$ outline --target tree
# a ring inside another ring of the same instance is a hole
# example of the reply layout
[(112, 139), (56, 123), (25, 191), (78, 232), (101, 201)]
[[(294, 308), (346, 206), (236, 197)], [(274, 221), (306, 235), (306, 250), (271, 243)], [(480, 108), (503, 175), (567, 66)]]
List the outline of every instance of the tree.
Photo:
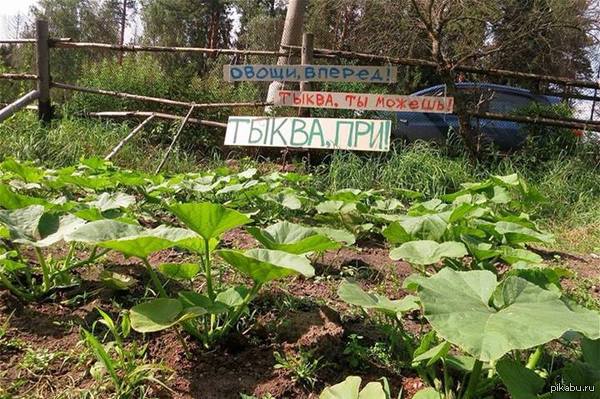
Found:
[[(514, 59), (521, 65), (528, 63), (527, 52), (538, 54), (538, 58), (545, 68), (552, 68), (559, 73), (565, 61), (564, 57), (547, 58), (543, 52), (556, 48), (568, 48), (570, 56), (566, 56), (568, 68), (587, 69), (585, 57), (580, 56), (585, 50), (587, 42), (582, 39), (582, 34), (588, 37), (590, 31), (598, 20), (590, 16), (588, 12), (575, 12), (571, 9), (573, 2), (558, 0), (541, 0), (533, 2), (516, 0), (500, 2), (469, 0), (409, 0), (417, 18), (416, 27), (425, 33), (431, 57), (437, 64), (437, 71), (447, 88), (447, 93), (455, 98), (455, 109), (459, 122), (459, 133), (473, 159), (478, 159), (486, 143), (473, 123), (469, 113), (478, 111), (480, 105), (486, 102), (485, 98), (474, 99), (465, 93), (457, 91), (455, 83), (458, 77), (455, 67), (462, 64), (488, 65), (495, 59)], [(588, 11), (591, 6), (591, 0), (581, 0), (579, 6)], [(528, 43), (536, 43), (532, 49), (522, 50)], [(537, 69), (531, 72), (541, 72)], [(524, 20), (514, 21), (515, 18)]]
[[(154, 45), (226, 48), (230, 46), (231, 42), (232, 22), (229, 11), (233, 5), (227, 0), (147, 0), (142, 2), (142, 19), (144, 27), (144, 34), (143, 38), (145, 42)], [(192, 67), (196, 72), (203, 72), (206, 68), (206, 57), (196, 55), (171, 55), (163, 60), (163, 64), (170, 70), (174, 70), (182, 66)]]

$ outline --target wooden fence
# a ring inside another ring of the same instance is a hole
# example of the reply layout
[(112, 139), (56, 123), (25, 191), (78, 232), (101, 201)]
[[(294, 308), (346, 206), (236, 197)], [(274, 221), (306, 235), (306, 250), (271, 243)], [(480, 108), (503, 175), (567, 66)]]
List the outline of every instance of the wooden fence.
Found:
[[(215, 56), (223, 54), (244, 56), (289, 57), (301, 54), (304, 63), (315, 58), (356, 60), (369, 63), (436, 68), (438, 63), (430, 60), (401, 57), (390, 57), (372, 54), (317, 48), (313, 48), (309, 35), (305, 35), (303, 46), (285, 46), (279, 51), (257, 50), (219, 49), (192, 47), (183, 47), (124, 45), (84, 42), (75, 42), (68, 38), (49, 38), (48, 33), (48, 22), (40, 19), (36, 23), (36, 39), (12, 39), (0, 40), (0, 44), (36, 44), (36, 74), (22, 73), (1, 73), (0, 79), (36, 81), (38, 88), (0, 110), (0, 122), (34, 101), (38, 101), (38, 115), (41, 120), (48, 121), (52, 118), (52, 107), (49, 93), (52, 88), (90, 93), (195, 109), (221, 107), (263, 107), (271, 104), (263, 102), (213, 103), (200, 104), (164, 98), (152, 97), (97, 88), (82, 87), (72, 84), (52, 81), (49, 66), (50, 48), (81, 49), (99, 49), (124, 52), (196, 53)], [(455, 70), (469, 73), (510, 78), (522, 79), (555, 84), (565, 88), (565, 93), (551, 94), (560, 97), (581, 99), (595, 102), (600, 100), (596, 93), (592, 96), (566, 92), (568, 87), (600, 90), (600, 81), (584, 80), (498, 69), (488, 69), (467, 65), (456, 65)], [(492, 113), (471, 113), (474, 117), (512, 121), (522, 123), (535, 123), (549, 126), (588, 130), (600, 131), (600, 121), (570, 118), (548, 117), (532, 117)], [(168, 119), (184, 119), (180, 116), (163, 113), (136, 112), (108, 112), (90, 113), (90, 115), (118, 117), (148, 117)], [(188, 115), (189, 122), (218, 127), (226, 127), (225, 123), (192, 118)], [(307, 90), (305, 84), (302, 89)]]

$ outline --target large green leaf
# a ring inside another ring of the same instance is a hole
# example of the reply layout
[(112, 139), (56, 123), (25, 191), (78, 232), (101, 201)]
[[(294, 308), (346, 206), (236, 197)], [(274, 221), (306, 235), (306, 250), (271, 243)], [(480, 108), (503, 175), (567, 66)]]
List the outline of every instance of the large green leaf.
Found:
[(340, 245), (326, 236), (318, 233), (314, 230), (303, 226), (285, 221), (282, 221), (270, 226), (263, 230), (254, 227), (248, 228), (248, 231), (264, 246), (268, 249), (279, 250), (295, 254), (301, 254), (311, 252), (322, 252), (330, 249), (339, 248)]
[(253, 249), (243, 252), (232, 250), (220, 250), (216, 252), (226, 261), (241, 272), (249, 276), (255, 281), (259, 283), (265, 283), (269, 281), (291, 275), (300, 274), (306, 277), (312, 277), (315, 271), (306, 257), (276, 250), (260, 249)]
[(386, 393), (382, 384), (378, 382), (369, 382), (363, 389), (359, 391), (362, 379), (356, 376), (349, 376), (342, 382), (327, 388), (320, 394), (319, 399), (390, 399), (388, 394)]
[(14, 240), (20, 239), (27, 240), (31, 240), (38, 235), (38, 227), (41, 219), (44, 213), (44, 207), (40, 205), (33, 205), (25, 208), (10, 210), (0, 210), (0, 223), (6, 226), (10, 233), (10, 237)]
[(413, 241), (402, 244), (401, 246), (392, 250), (389, 255), (392, 260), (403, 260), (414, 264), (425, 265), (435, 264), (445, 258), (461, 258), (467, 255), (467, 250), (463, 243), (451, 241), (440, 243), (428, 240), (423, 240), (419, 241)]
[(189, 239), (191, 237), (196, 237), (196, 234), (190, 230), (164, 226), (160, 226), (154, 229), (144, 231), (138, 235), (123, 237), (118, 239), (100, 242), (97, 245), (119, 251), (125, 255), (141, 258), (145, 258), (155, 252), (175, 246), (178, 241)]
[(530, 242), (537, 242), (550, 243), (554, 241), (554, 237), (550, 234), (537, 231), (531, 228), (512, 222), (502, 221), (495, 223), (495, 230), (500, 234), (504, 235), (508, 243), (516, 244)]
[(219, 204), (208, 203), (184, 203), (176, 204), (170, 207), (171, 211), (188, 227), (196, 232), (206, 240), (219, 237), (221, 234), (236, 227), (243, 225), (252, 221), (247, 216), (239, 212), (225, 207)]
[(484, 362), (498, 359), (508, 352), (515, 349), (527, 349), (553, 340), (570, 330), (582, 332), (592, 338), (600, 337), (600, 314), (593, 312), (574, 312), (560, 299), (560, 293), (545, 290), (519, 277), (509, 276), (502, 284), (498, 284), (495, 275), (488, 271), (478, 271), (458, 272), (446, 267), (431, 278), (411, 277), (409, 287), (417, 286), (420, 300), (424, 308), (424, 315), (438, 334), (446, 340), (460, 347), (468, 353)]
[(545, 385), (545, 381), (533, 371), (523, 366), (520, 362), (505, 358), (499, 361), (496, 365), (496, 370), (510, 394), (512, 399), (538, 399), (537, 395)]
[(84, 242), (119, 251), (127, 256), (132, 256), (141, 258), (145, 258), (154, 252), (174, 246), (180, 241), (188, 240), (199, 237), (190, 230), (179, 228), (163, 226), (147, 230), (142, 227), (112, 220), (101, 220), (85, 224), (66, 236), (66, 241), (73, 241)]
[(342, 229), (338, 229), (327, 227), (316, 227), (312, 228), (317, 232), (326, 236), (332, 240), (336, 241), (344, 245), (348, 246), (353, 245), (356, 241), (356, 237), (350, 232), (346, 230)]
[[(40, 220), (38, 227), (39, 234), (43, 238), (34, 242), (27, 242), (31, 245), (39, 247), (45, 247), (50, 246), (65, 239), (70, 234), (85, 224), (85, 220), (79, 218), (71, 214), (60, 215), (52, 214), (44, 214)], [(15, 240), (15, 242), (19, 242), (19, 240)]]
[(181, 302), (177, 299), (159, 298), (151, 301), (134, 306), (130, 311), (130, 316), (131, 326), (134, 330), (142, 333), (146, 333), (160, 331), (166, 329), (182, 322), (205, 314), (206, 310), (200, 307), (190, 307), (184, 308)]
[(104, 192), (99, 195), (95, 200), (88, 203), (89, 206), (96, 208), (102, 212), (109, 210), (123, 208), (127, 208), (135, 203), (135, 198), (131, 195), (120, 192), (112, 193)]
[(395, 223), (398, 223), (413, 239), (432, 240), (440, 240), (448, 226), (448, 219), (450, 216), (450, 212), (440, 212), (442, 213), (420, 215), (418, 216), (400, 215)]
[(442, 395), (436, 389), (431, 387), (427, 387), (422, 389), (415, 393), (415, 394), (412, 399), (442, 399)]
[(100, 242), (119, 239), (120, 238), (134, 236), (142, 233), (144, 229), (142, 226), (125, 223), (113, 220), (100, 220), (88, 223), (80, 227), (76, 230), (66, 235), (66, 240), (95, 244)]
[(200, 269), (200, 265), (197, 263), (163, 263), (156, 268), (164, 275), (169, 278), (173, 279), (184, 280), (188, 280), (192, 279), (195, 275), (199, 273)]
[(373, 309), (394, 316), (420, 308), (414, 296), (410, 295), (398, 300), (390, 300), (384, 296), (377, 294), (366, 293), (358, 284), (346, 281), (340, 284), (337, 292), (338, 296), (344, 301), (350, 304), (358, 306), (367, 309)]
[(16, 193), (13, 192), (8, 186), (4, 184), (0, 184), (0, 207), (8, 209), (17, 209), (22, 208), (33, 205), (46, 205), (48, 202), (40, 198), (31, 197)]

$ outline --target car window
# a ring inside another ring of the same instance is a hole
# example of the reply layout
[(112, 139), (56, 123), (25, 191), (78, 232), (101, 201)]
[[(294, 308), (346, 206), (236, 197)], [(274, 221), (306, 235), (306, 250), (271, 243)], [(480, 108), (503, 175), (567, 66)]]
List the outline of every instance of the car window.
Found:
[(498, 92), (494, 92), (494, 94), (491, 100), (488, 105), (489, 111), (496, 113), (510, 113), (520, 108), (527, 106), (532, 100), (531, 98), (522, 95)]

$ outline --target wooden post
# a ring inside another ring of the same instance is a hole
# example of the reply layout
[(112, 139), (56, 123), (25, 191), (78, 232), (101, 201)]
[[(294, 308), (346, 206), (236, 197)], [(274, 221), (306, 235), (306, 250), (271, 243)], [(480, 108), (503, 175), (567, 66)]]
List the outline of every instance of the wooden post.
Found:
[(116, 145), (113, 149), (104, 159), (108, 161), (132, 138), (136, 134), (149, 122), (155, 117), (155, 114), (153, 113), (137, 126), (121, 141)]
[[(307, 65), (312, 64), (313, 60), (314, 36), (312, 33), (304, 33), (302, 39), (301, 62), (302, 65)], [(303, 117), (310, 117), (310, 109), (300, 108), (298, 111), (298, 116)], [(306, 91), (310, 90), (310, 83), (303, 80), (300, 84), (300, 91)]]
[(52, 117), (52, 108), (50, 96), (49, 45), (48, 21), (39, 19), (36, 22), (36, 34), (37, 66), (38, 83), (37, 85), (39, 94), (38, 105), (38, 115), (39, 119), (45, 122), (49, 122)]
[(192, 105), (184, 119), (182, 121), (180, 126), (178, 130), (174, 136), (172, 141), (163, 158), (158, 166), (155, 171), (155, 175), (159, 173), (166, 162), (180, 135), (184, 127), (194, 110), (195, 106)]

